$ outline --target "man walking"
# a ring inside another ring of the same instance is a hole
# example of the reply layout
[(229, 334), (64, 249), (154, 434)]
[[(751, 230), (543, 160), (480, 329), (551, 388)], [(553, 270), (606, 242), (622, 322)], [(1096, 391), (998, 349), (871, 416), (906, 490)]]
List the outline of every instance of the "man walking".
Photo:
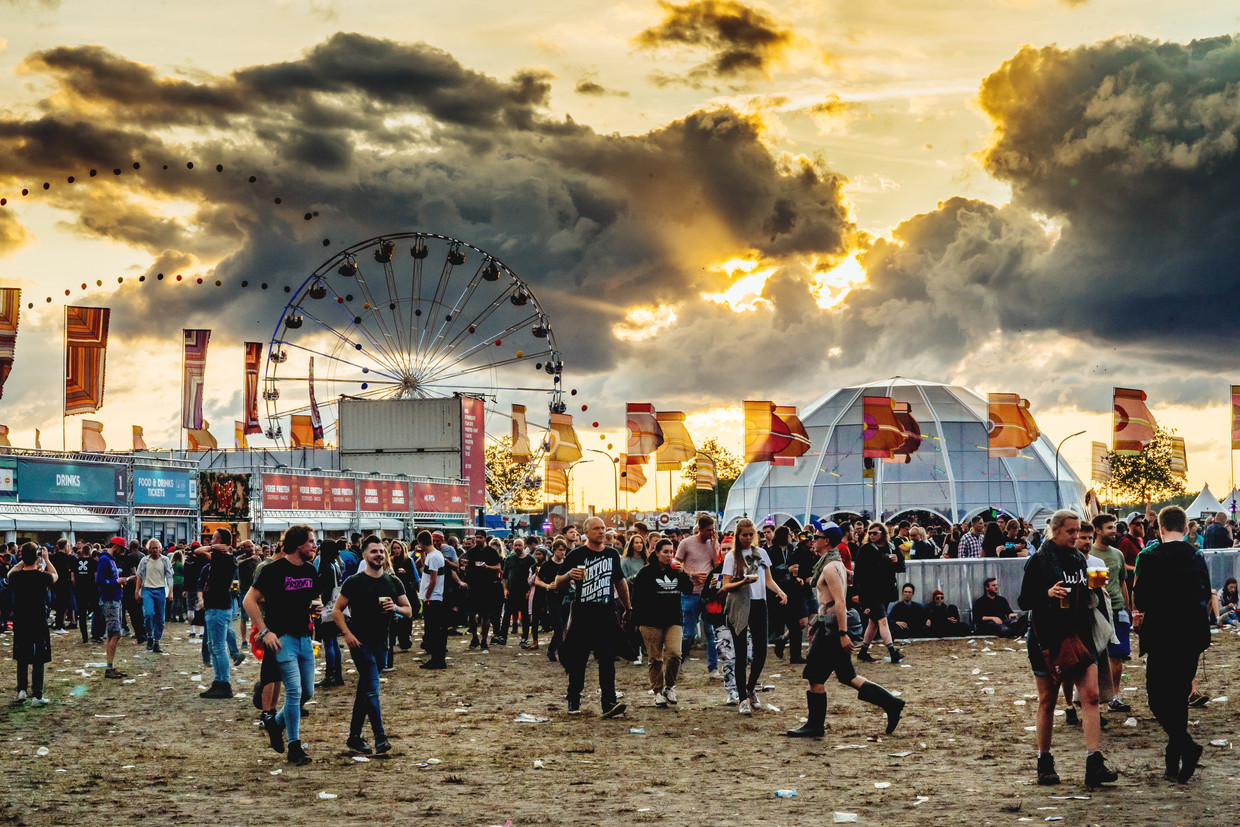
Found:
[(99, 606), (104, 616), (106, 640), (105, 646), (106, 662), (105, 678), (114, 679), (122, 679), (127, 677), (127, 673), (114, 668), (115, 654), (121, 634), (121, 609), (123, 580), (120, 576), (114, 555), (123, 553), (128, 546), (123, 538), (116, 536), (111, 539), (107, 548), (101, 553), (96, 570), (96, 584), (99, 595)]
[(1192, 545), (1183, 540), (1187, 530), (1187, 515), (1181, 507), (1169, 506), (1159, 512), (1157, 525), (1163, 542), (1139, 556), (1133, 592), (1134, 626), (1140, 632), (1140, 654), (1147, 655), (1146, 682), (1150, 709), (1169, 737), (1165, 754), (1166, 778), (1184, 783), (1192, 777), (1202, 754), (1202, 747), (1193, 740), (1187, 730), (1188, 699), (1200, 654), (1210, 645), (1209, 609), (1211, 597), (1209, 576), (1203, 555)]
[(425, 530), (418, 534), (419, 545), (425, 544), (429, 549), (423, 559), (423, 577), (419, 584), (419, 596), (422, 602), (424, 627), (423, 647), (431, 657), (419, 668), (431, 670), (446, 668), (446, 626), (447, 620), (444, 601), (446, 561), (441, 550), (435, 546), (430, 536)]
[(98, 609), (98, 588), (95, 583), (97, 561), (91, 557), (90, 548), (80, 542), (76, 550), (77, 555), (72, 570), (74, 596), (77, 608), (76, 612), (79, 630), (84, 644), (92, 641), (103, 642), (103, 630), (102, 615)]
[(601, 518), (591, 517), (585, 522), (586, 544), (571, 550), (565, 559), (564, 572), (555, 578), (557, 590), (571, 583), (576, 587), (566, 627), (561, 659), (569, 677), (567, 697), (569, 714), (579, 713), (586, 665), (589, 655), (593, 653), (598, 666), (603, 718), (612, 718), (624, 713), (626, 705), (617, 701), (615, 686), (615, 657), (613, 640), (622, 632), (618, 627), (615, 606), (616, 593), (626, 616), (631, 610), (628, 588), (622, 573), (620, 557), (614, 549), (604, 545), (605, 525)]
[[(682, 539), (676, 549), (675, 556), (693, 582), (693, 593), (682, 595), (682, 662), (687, 663), (702, 613), (702, 593), (708, 577), (718, 563), (719, 553), (719, 544), (715, 534), (715, 519), (709, 515), (703, 514), (698, 517), (698, 527), (696, 533)], [(706, 640), (708, 674), (712, 677), (718, 677), (718, 656), (715, 638), (715, 629), (710, 623), (706, 623), (704, 632)]]
[(1092, 519), (1095, 537), (1091, 552), (1107, 566), (1109, 575), (1106, 592), (1110, 602), (1112, 623), (1117, 644), (1108, 644), (1108, 656), (1107, 667), (1110, 673), (1113, 697), (1108, 706), (1108, 710), (1119, 713), (1128, 713), (1131, 707), (1122, 700), (1120, 693), (1124, 660), (1130, 659), (1130, 613), (1131, 599), (1127, 583), (1124, 554), (1117, 547), (1116, 516), (1103, 514)]
[(170, 558), (162, 553), (162, 547), (159, 541), (153, 538), (147, 541), (148, 556), (143, 558), (137, 566), (135, 592), (140, 596), (142, 604), (147, 650), (159, 654), (163, 652), (160, 646), (164, 629), (166, 604), (168, 593), (171, 589), (173, 580), (173, 571)]
[(233, 697), (230, 672), (230, 662), (227, 649), (227, 637), (232, 631), (233, 607), (232, 584), (237, 574), (237, 565), (233, 552), (231, 531), (221, 528), (214, 532), (209, 546), (200, 547), (196, 552), (199, 556), (210, 560), (210, 570), (207, 575), (205, 586), (200, 593), (200, 607), (205, 610), (207, 639), (214, 671), (214, 678), (211, 687), (199, 696), (205, 699), (223, 699)]
[(310, 526), (298, 524), (288, 528), (281, 541), (285, 557), (271, 562), (259, 572), (253, 585), (244, 600), (244, 606), (266, 649), (265, 659), (274, 657), (279, 665), (285, 689), (285, 702), (282, 711), (274, 717), (263, 716), (263, 724), (276, 751), (284, 751), (283, 730), (288, 730), (288, 762), (297, 765), (309, 764), (311, 760), (302, 747), (299, 730), (302, 700), (313, 697), (314, 652), (310, 634), (310, 605), (316, 594), (314, 570), (310, 564), (316, 555), (314, 530)]
[[(375, 744), (373, 752), (381, 754), (392, 749), (383, 726), (379, 701), (380, 688), (379, 673), (386, 660), (389, 626), (395, 613), (411, 618), (412, 609), (400, 579), (386, 570), (386, 550), (382, 540), (371, 534), (361, 543), (363, 563), (357, 574), (345, 580), (332, 612), (333, 620), (340, 629), (351, 652), (358, 677), (347, 746), (354, 753), (370, 754), (372, 750), (362, 737), (362, 725), (369, 719)], [(442, 570), (442, 554), (437, 549), (431, 553), (439, 556)], [(350, 609), (351, 619), (347, 619), (343, 612)]]

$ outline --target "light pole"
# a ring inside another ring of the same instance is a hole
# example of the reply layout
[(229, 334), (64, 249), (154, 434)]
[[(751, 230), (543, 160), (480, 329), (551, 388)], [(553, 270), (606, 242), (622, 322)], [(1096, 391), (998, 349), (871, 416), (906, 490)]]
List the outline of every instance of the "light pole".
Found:
[(1065, 442), (1074, 437), (1084, 434), (1084, 429), (1063, 438), (1056, 447), (1055, 456), (1055, 474), (1056, 496), (1056, 507), (1058, 511), (1062, 506), (1062, 502), (1059, 473), (1059, 464), (1060, 450)]
[(611, 461), (613, 469), (614, 485), (614, 511), (618, 512), (618, 495), (619, 491), (618, 478), (618, 465), (619, 459), (600, 449), (586, 449), (587, 451), (597, 453), (607, 457)]
[(566, 492), (566, 521), (571, 513), (572, 477), (572, 472), (576, 465), (587, 463), (593, 461), (589, 459), (584, 459), (570, 464), (566, 470), (567, 491)]

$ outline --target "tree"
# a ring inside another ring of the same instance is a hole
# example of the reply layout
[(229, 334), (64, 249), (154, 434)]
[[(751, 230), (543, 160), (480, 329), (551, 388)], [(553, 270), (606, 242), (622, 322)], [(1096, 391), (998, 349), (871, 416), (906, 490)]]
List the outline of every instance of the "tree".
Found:
[(1154, 439), (1136, 455), (1125, 455), (1110, 451), (1107, 456), (1111, 471), (1111, 479), (1102, 487), (1111, 499), (1118, 501), (1135, 501), (1143, 504), (1183, 494), (1186, 489), (1184, 478), (1171, 471), (1173, 430), (1156, 427)]
[(745, 466), (743, 458), (726, 448), (720, 445), (717, 438), (712, 437), (704, 442), (697, 450), (713, 458), (716, 466), (717, 489), (696, 491), (697, 458), (685, 464), (682, 474), (683, 482), (673, 499), (673, 509), (679, 511), (694, 511), (698, 506), (706, 510), (713, 510), (717, 493), (720, 507), (725, 503), (731, 487)]
[(507, 511), (537, 511), (543, 508), (541, 492), (542, 480), (540, 475), (530, 473), (527, 465), (514, 461), (511, 454), (511, 437), (505, 436), (496, 443), (485, 445), (485, 465), (487, 472), (486, 484), (488, 495), (497, 501), (516, 486), (521, 488), (508, 500)]

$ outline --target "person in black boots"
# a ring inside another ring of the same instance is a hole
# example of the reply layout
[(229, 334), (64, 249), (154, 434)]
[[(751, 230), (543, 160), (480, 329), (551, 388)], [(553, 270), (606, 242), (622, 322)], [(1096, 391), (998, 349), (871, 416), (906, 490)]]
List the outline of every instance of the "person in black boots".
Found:
[(888, 649), (893, 664), (903, 661), (903, 653), (894, 645), (886, 614), (886, 606), (898, 598), (896, 573), (905, 571), (904, 561), (889, 542), (887, 526), (878, 520), (870, 524), (867, 533), (867, 542), (859, 548), (854, 559), (854, 589), (860, 600), (859, 609), (865, 629), (862, 643), (857, 660), (871, 662), (875, 659), (867, 651), (877, 632)]
[[(810, 644), (803, 676), (810, 684), (806, 695), (808, 708), (807, 721), (802, 727), (787, 732), (788, 737), (820, 737), (824, 734), (827, 703), (824, 684), (833, 672), (840, 683), (856, 689), (860, 700), (879, 706), (887, 715), (886, 733), (890, 735), (897, 727), (906, 703), (882, 687), (857, 675), (854, 669), (851, 657), (853, 642), (847, 631), (847, 614), (845, 600), (847, 593), (847, 574), (838, 551), (830, 548), (821, 555), (819, 574), (815, 580), (819, 611), (811, 627)], [(828, 540), (827, 535), (820, 530), (815, 532), (814, 542), (820, 546)]]
[(1203, 555), (1184, 539), (1187, 529), (1187, 515), (1183, 509), (1171, 505), (1160, 511), (1157, 523), (1162, 542), (1138, 556), (1133, 591), (1133, 627), (1140, 630), (1140, 653), (1146, 656), (1146, 681), (1150, 709), (1169, 737), (1165, 754), (1167, 779), (1184, 783), (1192, 777), (1202, 754), (1202, 747), (1193, 740), (1187, 730), (1188, 700), (1199, 657), (1210, 644), (1209, 610), (1211, 599), (1209, 575)]
[(1100, 749), (1101, 729), (1096, 653), (1092, 634), (1094, 609), (1090, 607), (1086, 560), (1076, 548), (1080, 525), (1079, 517), (1071, 511), (1059, 510), (1052, 515), (1049, 528), (1050, 536), (1025, 565), (1018, 605), (1031, 613), (1028, 655), (1037, 684), (1039, 698), (1036, 725), (1038, 751), (1037, 782), (1041, 786), (1061, 783), (1050, 751), (1055, 704), (1063, 681), (1075, 683), (1087, 753), (1085, 783), (1092, 788), (1118, 780), (1118, 774), (1106, 766)]

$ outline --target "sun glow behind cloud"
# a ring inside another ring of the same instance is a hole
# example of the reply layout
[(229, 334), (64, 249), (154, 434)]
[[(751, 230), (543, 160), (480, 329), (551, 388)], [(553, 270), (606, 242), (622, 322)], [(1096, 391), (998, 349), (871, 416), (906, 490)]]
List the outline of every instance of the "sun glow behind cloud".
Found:
[(812, 273), (812, 282), (811, 291), (815, 297), (819, 307), (826, 309), (837, 306), (847, 297), (854, 287), (866, 281), (866, 273), (854, 253), (826, 271), (817, 271), (814, 263), (807, 265)]
[(632, 308), (628, 311), (623, 321), (614, 325), (612, 329), (613, 335), (622, 341), (639, 342), (648, 340), (670, 327), (677, 319), (676, 307), (657, 307), (644, 305)]
[(761, 306), (769, 307), (770, 303), (761, 296), (768, 279), (779, 269), (773, 266), (763, 267), (759, 261), (738, 257), (734, 257), (709, 268), (716, 272), (722, 273), (732, 280), (731, 284), (721, 291), (702, 293), (704, 299), (729, 306), (738, 311), (752, 311)]

